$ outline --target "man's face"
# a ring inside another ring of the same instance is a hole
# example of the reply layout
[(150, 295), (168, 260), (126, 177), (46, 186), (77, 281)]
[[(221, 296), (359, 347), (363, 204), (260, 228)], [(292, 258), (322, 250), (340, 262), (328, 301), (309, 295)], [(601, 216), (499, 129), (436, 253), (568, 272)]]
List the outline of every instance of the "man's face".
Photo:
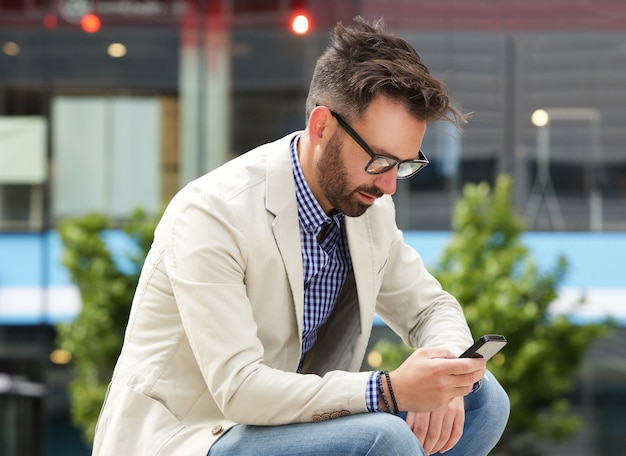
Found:
[(371, 205), (359, 195), (364, 194), (369, 195), (373, 204), (374, 199), (385, 195), (382, 191), (372, 184), (363, 184), (355, 187), (351, 182), (350, 173), (347, 167), (344, 163), (341, 151), (343, 144), (340, 131), (336, 131), (333, 135), (328, 144), (325, 152), (317, 163), (317, 170), (320, 188), (334, 209), (351, 217), (357, 217), (363, 214)]
[[(366, 173), (365, 168), (371, 157), (338, 125), (316, 163), (316, 173), (319, 187), (324, 197), (332, 208), (351, 217), (359, 217), (379, 198), (386, 194), (394, 194), (396, 189), (397, 167), (385, 173), (374, 175)], [(416, 159), (426, 128), (426, 123), (418, 120), (411, 116), (402, 105), (384, 98), (377, 98), (370, 105), (362, 118), (355, 122), (352, 126), (377, 154), (389, 156), (401, 161)]]

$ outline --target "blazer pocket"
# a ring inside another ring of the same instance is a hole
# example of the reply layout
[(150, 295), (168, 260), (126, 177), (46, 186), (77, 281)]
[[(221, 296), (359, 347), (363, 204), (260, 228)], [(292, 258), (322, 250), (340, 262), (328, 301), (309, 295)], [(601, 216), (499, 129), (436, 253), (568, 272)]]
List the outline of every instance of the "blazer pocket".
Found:
[(136, 448), (132, 451), (126, 454), (156, 455), (165, 444), (185, 427), (179, 419), (166, 407), (161, 402), (125, 386), (127, 398), (124, 402), (126, 411), (120, 419), (119, 430), (136, 441), (123, 448)]

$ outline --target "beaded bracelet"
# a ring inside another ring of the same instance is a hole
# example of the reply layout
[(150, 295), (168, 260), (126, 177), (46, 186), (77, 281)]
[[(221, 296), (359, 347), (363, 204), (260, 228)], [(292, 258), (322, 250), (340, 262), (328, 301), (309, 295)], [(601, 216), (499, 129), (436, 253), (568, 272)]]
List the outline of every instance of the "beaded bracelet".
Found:
[(394, 415), (398, 415), (399, 411), (394, 392), (392, 386), (389, 373), (388, 371), (384, 371), (383, 373), (385, 376), (389, 391), (394, 409)]
[(383, 373), (381, 372), (378, 377), (377, 381), (378, 387), (378, 391), (381, 397), (386, 408), (387, 413), (392, 413), (390, 405), (384, 392), (382, 380), (382, 377)]

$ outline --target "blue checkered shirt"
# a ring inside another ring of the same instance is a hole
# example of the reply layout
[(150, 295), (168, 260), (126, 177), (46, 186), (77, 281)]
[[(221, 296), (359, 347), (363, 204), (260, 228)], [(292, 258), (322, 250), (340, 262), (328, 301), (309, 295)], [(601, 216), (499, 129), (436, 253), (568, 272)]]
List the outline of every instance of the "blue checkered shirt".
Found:
[[(352, 266), (345, 229), (344, 214), (339, 213), (329, 216), (325, 213), (312, 193), (303, 175), (297, 155), (297, 142), (300, 137), (295, 137), (291, 144), (291, 158), (295, 183), (301, 242), (304, 279), (304, 312), (302, 342), (302, 356), (299, 371), (305, 355), (315, 344), (319, 330), (327, 320), (331, 313), (338, 295)], [(370, 411), (378, 411), (377, 380), (379, 373), (375, 372), (369, 378), (366, 393), (366, 403)], [(326, 230), (321, 241), (317, 241), (322, 230)]]

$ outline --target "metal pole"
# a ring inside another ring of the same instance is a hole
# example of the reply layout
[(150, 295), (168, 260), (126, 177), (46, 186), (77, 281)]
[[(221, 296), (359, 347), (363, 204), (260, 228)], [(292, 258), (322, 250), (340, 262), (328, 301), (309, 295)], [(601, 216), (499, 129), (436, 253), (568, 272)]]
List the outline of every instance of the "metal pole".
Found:
[(537, 175), (531, 191), (531, 195), (526, 210), (526, 217), (530, 222), (530, 226), (533, 226), (536, 220), (541, 200), (544, 198), (553, 227), (557, 230), (565, 230), (565, 223), (563, 219), (550, 175), (550, 134), (549, 123), (544, 125), (537, 127)]

